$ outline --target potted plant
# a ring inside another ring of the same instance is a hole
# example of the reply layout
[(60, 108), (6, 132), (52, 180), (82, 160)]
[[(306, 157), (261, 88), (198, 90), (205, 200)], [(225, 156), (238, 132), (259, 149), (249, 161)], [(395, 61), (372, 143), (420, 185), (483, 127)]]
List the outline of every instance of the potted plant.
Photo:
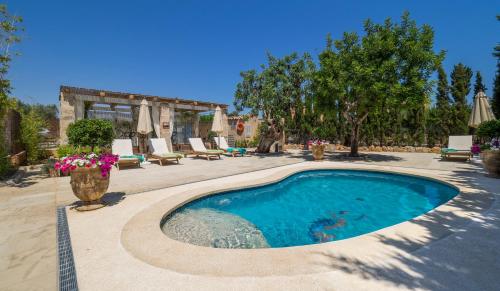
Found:
[(324, 152), (326, 147), (328, 143), (324, 142), (326, 141), (316, 140), (311, 140), (308, 142), (309, 148), (310, 146), (313, 156), (314, 160), (317, 161), (323, 160), (324, 156)]
[(55, 163), (54, 168), (64, 173), (70, 173), (71, 177), (71, 184), (74, 195), (82, 201), (84, 205), (77, 207), (77, 210), (92, 210), (105, 206), (101, 203), (101, 199), (108, 189), (111, 168), (118, 162), (119, 156), (106, 153), (98, 155), (94, 153), (87, 154), (83, 153), (78, 155), (72, 155), (64, 158), (59, 162)]
[(500, 177), (500, 149), (497, 148), (498, 139), (500, 135), (500, 120), (490, 120), (492, 121), (487, 121), (480, 124), (477, 130), (477, 135), (481, 138), (490, 141), (483, 146), (484, 150), (481, 155), (485, 168), (491, 176)]

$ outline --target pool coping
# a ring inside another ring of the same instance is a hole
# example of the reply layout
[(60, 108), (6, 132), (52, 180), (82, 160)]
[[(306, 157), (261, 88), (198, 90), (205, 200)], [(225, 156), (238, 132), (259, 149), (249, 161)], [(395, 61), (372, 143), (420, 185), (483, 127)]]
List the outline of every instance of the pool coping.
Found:
[[(461, 183), (452, 176), (444, 172), (438, 173), (436, 171), (388, 166), (383, 167), (360, 164), (343, 164), (332, 162), (306, 162), (261, 171), (253, 172), (247, 179), (241, 174), (233, 181), (186, 190), (167, 197), (143, 209), (139, 209), (123, 227), (120, 240), (125, 250), (136, 259), (156, 267), (187, 274), (210, 276), (250, 276), (254, 277), (273, 276), (286, 276), (327, 272), (332, 272), (332, 258), (348, 257), (360, 261), (382, 261), (390, 257), (406, 255), (454, 233), (455, 229), (470, 222), (474, 216), (489, 209), (495, 199), (491, 193), (478, 194), (476, 189), (467, 184)], [(327, 243), (283, 248), (249, 249), (219, 249), (193, 245), (174, 240), (163, 234), (160, 227), (160, 221), (172, 211), (196, 199), (216, 193), (250, 187), (255, 187), (278, 182), (298, 172), (322, 169), (337, 169), (385, 172), (420, 177), (448, 184), (459, 189), (460, 193), (446, 203), (422, 215), (407, 221), (356, 237)], [(389, 241), (413, 242), (397, 245), (386, 243)], [(453, 216), (452, 221), (447, 218)], [(442, 220), (444, 223), (435, 223)]]

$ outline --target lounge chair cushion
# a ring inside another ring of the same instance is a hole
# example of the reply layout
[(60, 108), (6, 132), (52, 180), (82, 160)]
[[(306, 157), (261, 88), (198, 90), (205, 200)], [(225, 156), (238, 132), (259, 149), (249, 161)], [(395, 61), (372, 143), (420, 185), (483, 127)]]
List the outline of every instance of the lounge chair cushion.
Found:
[(214, 137), (214, 140), (218, 146), (220, 148), (230, 153), (237, 152), (238, 152), (243, 155), (245, 154), (247, 150), (244, 148), (237, 148), (229, 147), (225, 137)]
[(125, 160), (133, 160), (138, 159), (140, 163), (143, 163), (144, 161), (144, 156), (140, 155), (125, 155), (123, 156), (119, 156), (120, 159)]
[(244, 148), (236, 148), (228, 147), (227, 150), (227, 152), (231, 153), (234, 152), (238, 152), (243, 155), (246, 153), (246, 149)]
[(178, 153), (170, 153), (156, 154), (157, 153), (153, 154), (154, 156), (164, 158), (175, 158), (179, 159), (183, 157), (183, 155)]

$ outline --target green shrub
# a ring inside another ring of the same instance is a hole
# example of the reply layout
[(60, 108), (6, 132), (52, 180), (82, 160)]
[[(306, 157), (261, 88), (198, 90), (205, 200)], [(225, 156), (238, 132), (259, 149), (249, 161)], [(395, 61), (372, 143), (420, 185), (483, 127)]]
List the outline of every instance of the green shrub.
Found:
[(68, 139), (70, 144), (77, 147), (90, 146), (93, 150), (97, 147), (101, 148), (104, 147), (110, 147), (115, 136), (112, 122), (108, 120), (96, 119), (82, 119), (70, 124), (67, 130)]
[(212, 122), (214, 117), (214, 115), (212, 114), (209, 114), (205, 115), (200, 115), (199, 118), (200, 122)]
[(43, 157), (44, 151), (39, 148), (39, 144), (41, 140), (41, 133), (42, 129), (46, 126), (46, 122), (40, 115), (37, 111), (33, 110), (29, 110), (28, 112), (22, 113), (21, 124), (21, 141), (26, 149), (27, 155), (27, 160), (29, 164), (37, 163)]
[(489, 150), (491, 149), (491, 145), (489, 144), (482, 144), (484, 145), (480, 145), (480, 150), (482, 151)]
[(245, 148), (248, 147), (248, 142), (245, 140), (236, 140), (235, 143), (235, 147), (241, 148)]
[(214, 141), (214, 137), (216, 137), (219, 135), (215, 132), (210, 130), (209, 132), (208, 130), (207, 137), (207, 138), (209, 142), (213, 142)]
[(93, 148), (90, 146), (75, 146), (71, 145), (67, 144), (69, 145), (61, 145), (57, 148), (56, 153), (57, 158), (61, 159), (61, 158), (73, 155), (84, 153), (90, 153), (92, 152), (98, 155), (106, 151), (105, 150), (97, 146)]
[[(0, 179), (5, 177), (7, 176), (12, 172), (13, 168), (8, 157), (7, 152), (6, 152), (4, 147), (3, 144), (0, 144)], [(0, 132), (1, 134), (1, 130)]]
[(500, 120), (490, 120), (492, 121), (487, 121), (480, 124), (478, 128), (476, 133), (479, 137), (483, 138), (492, 139), (490, 138), (500, 137)]

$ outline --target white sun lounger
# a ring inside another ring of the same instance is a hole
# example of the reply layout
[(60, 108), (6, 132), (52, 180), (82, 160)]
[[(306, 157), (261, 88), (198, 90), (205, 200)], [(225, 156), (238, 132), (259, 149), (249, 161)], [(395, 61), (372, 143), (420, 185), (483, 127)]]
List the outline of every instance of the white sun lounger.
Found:
[(219, 148), (229, 153), (234, 157), (237, 155), (239, 155), (243, 156), (246, 152), (247, 150), (243, 148), (235, 148), (229, 147), (229, 146), (225, 138), (226, 137), (214, 137), (214, 140)]
[(181, 154), (169, 152), (166, 141), (164, 138), (151, 138), (153, 139), (149, 139), (149, 144), (151, 152), (151, 156), (156, 159), (158, 159), (161, 166), (163, 165), (163, 163), (169, 160), (176, 160), (178, 164), (180, 159), (184, 156)]
[(220, 150), (210, 150), (206, 149), (206, 148), (201, 139), (202, 138), (189, 138), (189, 142), (193, 150), (193, 153), (197, 156), (206, 156), (207, 160), (210, 160), (210, 157), (218, 157), (220, 160), (220, 155), (224, 153), (224, 151)]
[(140, 158), (133, 154), (132, 143), (133, 142), (129, 139), (116, 139), (113, 141), (112, 148), (112, 153), (119, 156), (117, 167), (119, 170), (121, 165), (135, 165), (140, 166)]
[(464, 158), (468, 160), (472, 157), (471, 147), (473, 142), (471, 134), (466, 136), (450, 136), (447, 148), (442, 149), (441, 155), (443, 159), (454, 158)]

